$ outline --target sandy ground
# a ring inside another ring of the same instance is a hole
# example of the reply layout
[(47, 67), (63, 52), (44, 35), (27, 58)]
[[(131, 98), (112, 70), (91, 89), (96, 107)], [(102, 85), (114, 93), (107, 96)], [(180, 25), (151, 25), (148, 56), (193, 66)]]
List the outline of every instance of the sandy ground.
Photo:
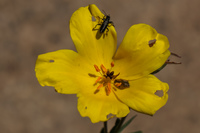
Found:
[[(199, 82), (200, 74), (199, 70), (200, 62), (200, 17), (199, 12), (200, 0), (100, 0), (58, 0), (0, 0), (0, 117), (0, 132), (5, 133), (95, 133), (99, 132), (103, 124), (102, 123), (92, 124), (88, 118), (82, 118), (77, 110), (77, 99), (75, 95), (64, 95), (56, 93), (52, 87), (41, 87), (38, 83), (34, 71), (34, 66), (38, 55), (47, 52), (63, 49), (75, 49), (69, 34), (69, 20), (73, 12), (81, 6), (85, 6), (91, 3), (95, 3), (101, 10), (105, 10), (110, 16), (115, 25), (118, 36), (118, 45), (121, 42), (128, 28), (134, 24), (141, 23), (146, 23), (152, 26), (159, 32), (167, 36), (170, 42), (170, 50), (182, 56), (182, 59), (172, 58), (175, 61), (181, 61), (183, 65), (169, 65), (161, 72), (157, 75), (160, 80), (168, 83), (170, 87), (169, 94), (169, 99), (166, 105), (156, 113), (153, 117), (131, 111), (129, 118), (137, 113), (138, 115), (134, 122), (124, 131), (127, 133), (132, 131), (141, 130), (145, 133), (200, 133), (200, 117), (199, 113), (200, 107), (200, 91)], [(114, 121), (114, 119), (108, 122), (109, 129)]]

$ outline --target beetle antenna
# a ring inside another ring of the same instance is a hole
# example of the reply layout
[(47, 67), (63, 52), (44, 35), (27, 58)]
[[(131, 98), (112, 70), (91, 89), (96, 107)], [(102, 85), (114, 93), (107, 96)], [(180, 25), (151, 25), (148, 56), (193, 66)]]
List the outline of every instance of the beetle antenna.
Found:
[(107, 17), (107, 13), (103, 10), (102, 10), (105, 16), (106, 15)]

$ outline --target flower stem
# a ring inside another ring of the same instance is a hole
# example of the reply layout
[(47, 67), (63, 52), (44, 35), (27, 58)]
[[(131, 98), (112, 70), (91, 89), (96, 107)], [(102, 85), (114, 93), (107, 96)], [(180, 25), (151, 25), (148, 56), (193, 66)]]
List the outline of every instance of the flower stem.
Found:
[(104, 124), (104, 133), (107, 133), (107, 121), (105, 121)]
[(127, 116), (126, 116), (122, 118), (121, 119), (119, 123), (116, 128), (114, 133), (118, 133), (118, 132), (120, 129)]

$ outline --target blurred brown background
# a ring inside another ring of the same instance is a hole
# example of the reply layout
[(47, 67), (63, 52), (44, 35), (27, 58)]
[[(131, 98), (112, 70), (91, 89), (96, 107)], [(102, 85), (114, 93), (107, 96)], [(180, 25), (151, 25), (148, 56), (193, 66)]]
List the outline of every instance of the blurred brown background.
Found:
[[(132, 131), (141, 130), (145, 133), (200, 133), (200, 116), (199, 112), (200, 108), (200, 91), (199, 82), (200, 74), (199, 70), (200, 62), (200, 1), (198, 0), (72, 0), (0, 0), (0, 132), (3, 133), (92, 133), (98, 133), (103, 125), (102, 123), (92, 124), (88, 118), (82, 118), (76, 108), (77, 103), (77, 99), (75, 95), (64, 95), (56, 93), (52, 87), (41, 87), (36, 80), (34, 70), (34, 66), (38, 55), (44, 53), (62, 49), (75, 49), (69, 34), (69, 20), (73, 12), (82, 6), (86, 6), (92, 3), (96, 4), (100, 10), (105, 10), (107, 14), (111, 14), (111, 19), (114, 23), (118, 34), (118, 45), (119, 45), (129, 27), (134, 24), (139, 23), (146, 23), (152, 26), (159, 32), (167, 36), (171, 44), (170, 50), (182, 56), (182, 59), (174, 58), (170, 58), (176, 61), (181, 61), (183, 65), (169, 65), (161, 72), (157, 75), (161, 81), (168, 82), (170, 87), (169, 94), (169, 99), (166, 105), (157, 112), (153, 117), (141, 114), (132, 111), (128, 118), (136, 114), (139, 114), (134, 121), (128, 127), (124, 132), (128, 133)], [(110, 129), (114, 120), (108, 122), (108, 126)]]

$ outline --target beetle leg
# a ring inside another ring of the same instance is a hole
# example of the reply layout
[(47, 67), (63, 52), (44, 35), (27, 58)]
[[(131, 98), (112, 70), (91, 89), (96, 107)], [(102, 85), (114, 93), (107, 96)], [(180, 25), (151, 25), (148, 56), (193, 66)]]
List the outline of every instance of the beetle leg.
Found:
[(108, 35), (109, 29), (110, 28), (106, 28), (106, 34), (104, 35)]
[(94, 31), (95, 30), (99, 30), (97, 29), (96, 29), (97, 25), (101, 25), (102, 24), (98, 24), (92, 29)]
[(101, 23), (101, 19), (98, 15), (97, 17), (98, 19), (98, 23)]
[(106, 18), (106, 16), (105, 16), (102, 18), (103, 22)]
[(110, 26), (114, 26), (115, 27), (113, 22), (111, 21), (109, 21)]

